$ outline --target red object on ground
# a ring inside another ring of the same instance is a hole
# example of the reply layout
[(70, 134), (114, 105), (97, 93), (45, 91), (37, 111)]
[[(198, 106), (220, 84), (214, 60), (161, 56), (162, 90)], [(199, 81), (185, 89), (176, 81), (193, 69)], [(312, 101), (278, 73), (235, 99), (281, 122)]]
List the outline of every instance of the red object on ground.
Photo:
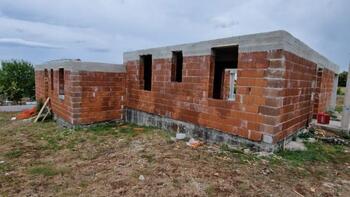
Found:
[(319, 113), (317, 115), (317, 123), (324, 124), (329, 124), (330, 120), (330, 116), (327, 114), (323, 112)]
[(25, 110), (18, 114), (16, 117), (17, 120), (26, 119), (27, 119), (35, 115), (36, 113), (36, 107), (33, 107), (33, 108)]

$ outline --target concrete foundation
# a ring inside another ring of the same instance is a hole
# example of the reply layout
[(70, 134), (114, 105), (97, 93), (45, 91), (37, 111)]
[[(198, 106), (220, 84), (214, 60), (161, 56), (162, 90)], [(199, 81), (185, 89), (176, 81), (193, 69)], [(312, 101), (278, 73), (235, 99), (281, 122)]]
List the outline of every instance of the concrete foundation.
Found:
[(58, 116), (54, 114), (53, 118), (60, 127), (71, 129), (87, 128), (96, 126), (105, 125), (116, 125), (123, 122), (122, 120), (113, 120), (101, 122), (97, 122), (92, 124), (72, 124), (63, 119)]
[(241, 137), (222, 132), (218, 130), (211, 128), (207, 128), (187, 122), (180, 121), (169, 118), (168, 117), (160, 116), (140, 111), (132, 109), (124, 109), (125, 117), (125, 122), (132, 123), (143, 126), (152, 126), (166, 130), (175, 132), (178, 131), (187, 135), (187, 137), (192, 137), (203, 140), (208, 143), (223, 143), (234, 146), (247, 146), (257, 151), (266, 151), (271, 152), (276, 151), (283, 147), (283, 145), (290, 141), (297, 133), (276, 144), (271, 144), (263, 142), (254, 142)]

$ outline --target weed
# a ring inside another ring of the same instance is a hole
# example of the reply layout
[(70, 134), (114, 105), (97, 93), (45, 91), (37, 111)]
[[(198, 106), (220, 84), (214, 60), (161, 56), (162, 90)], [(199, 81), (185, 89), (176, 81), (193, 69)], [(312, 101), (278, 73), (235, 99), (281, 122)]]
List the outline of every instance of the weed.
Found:
[(205, 188), (205, 193), (206, 191), (207, 196), (215, 196), (215, 187), (211, 185), (209, 185), (209, 186)]
[(59, 174), (63, 174), (69, 171), (69, 169), (67, 168), (56, 168), (52, 166), (48, 165), (41, 165), (43, 166), (39, 166), (33, 167), (29, 169), (29, 173), (33, 175), (51, 176), (54, 176)]
[(222, 155), (231, 156), (237, 158), (243, 163), (250, 163), (250, 161), (254, 161), (258, 159), (258, 158), (251, 154), (245, 154), (242, 150), (229, 147), (227, 144), (222, 144), (220, 147), (221, 152), (219, 153)]
[(10, 151), (5, 154), (5, 157), (12, 159), (12, 158), (16, 158), (20, 157), (23, 153), (20, 149), (14, 149), (16, 150), (12, 150)]
[(343, 110), (343, 106), (338, 105), (335, 107), (335, 111), (339, 112), (340, 114)]
[(155, 161), (154, 156), (154, 154), (144, 154), (146, 155), (141, 155), (142, 158), (146, 159), (148, 163), (151, 163)]
[(4, 163), (0, 164), (0, 173), (2, 173), (12, 170), (12, 169), (9, 163), (5, 162), (7, 163)]
[[(306, 162), (338, 162), (341, 160), (345, 160), (350, 159), (350, 157), (345, 154), (343, 154), (343, 147), (338, 145), (333, 145), (325, 144), (321, 142), (317, 142), (315, 143), (306, 143), (307, 150), (305, 151), (295, 151), (283, 150), (278, 152), (277, 155), (290, 162), (293, 164), (297, 165), (302, 164)], [(333, 159), (337, 157), (337, 160)]]

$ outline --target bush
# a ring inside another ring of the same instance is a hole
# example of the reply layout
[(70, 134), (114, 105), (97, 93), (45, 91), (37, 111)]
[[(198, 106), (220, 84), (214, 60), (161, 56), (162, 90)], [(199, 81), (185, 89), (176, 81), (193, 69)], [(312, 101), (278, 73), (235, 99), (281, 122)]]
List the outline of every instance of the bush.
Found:
[(13, 60), (9, 61), (5, 61), (1, 62), (2, 67), (0, 69), (0, 96), (5, 98), (16, 102), (20, 101), (24, 97), (34, 98), (35, 92), (35, 74), (33, 65), (31, 63), (21, 60)]
[(347, 78), (348, 72), (344, 71), (343, 72), (339, 74), (338, 86), (341, 87), (346, 87)]
[(338, 87), (337, 90), (337, 95), (345, 95), (345, 94), (342, 87)]

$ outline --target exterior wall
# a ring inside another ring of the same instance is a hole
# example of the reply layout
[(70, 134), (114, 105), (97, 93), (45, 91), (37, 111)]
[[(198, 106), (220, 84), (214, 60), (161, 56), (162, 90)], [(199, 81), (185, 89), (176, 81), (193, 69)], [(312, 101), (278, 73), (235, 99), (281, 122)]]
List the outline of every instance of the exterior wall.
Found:
[(317, 73), (317, 85), (315, 97), (314, 111), (314, 115), (320, 112), (325, 112), (330, 109), (329, 108), (331, 104), (332, 94), (333, 90), (333, 86), (335, 75), (335, 73), (325, 68), (323, 69)]
[(210, 98), (212, 76), (210, 76), (210, 71), (213, 67), (211, 56), (202, 56), (184, 57), (183, 70), (183, 80), (181, 83), (171, 82), (170, 78), (171, 72), (171, 58), (167, 59), (153, 59), (152, 91), (148, 91), (142, 90), (139, 85), (139, 60), (126, 62), (127, 76), (127, 107), (130, 108), (174, 119), (192, 123), (205, 127), (212, 128), (231, 134), (240, 136), (255, 141), (262, 141), (262, 135), (266, 129), (264, 117), (266, 111), (263, 107), (269, 106), (269, 100), (267, 96), (270, 91), (274, 91), (269, 87), (274, 85), (268, 83), (267, 77), (271, 75), (268, 71), (269, 65), (269, 58), (273, 58), (281, 53), (280, 51), (240, 53), (238, 63), (237, 95), (235, 101), (221, 100)]
[(50, 99), (50, 106), (54, 114), (69, 123), (73, 125), (73, 117), (72, 100), (74, 95), (72, 95), (71, 89), (74, 85), (75, 79), (75, 75), (68, 71), (64, 70), (64, 99), (60, 99), (58, 89), (59, 91), (59, 78), (58, 80), (59, 75), (58, 70), (54, 70), (53, 89), (51, 89), (52, 82), (50, 73), (50, 69), (48, 69), (48, 74), (46, 78), (43, 70), (35, 70), (36, 86), (36, 100), (44, 102), (48, 96)]
[(76, 86), (77, 90), (79, 88), (83, 92), (76, 95), (81, 95), (81, 103), (73, 103), (74, 109), (81, 115), (77, 118), (75, 123), (80, 124), (90, 124), (98, 122), (102, 122), (108, 120), (122, 120), (122, 111), (125, 94), (125, 73), (89, 72), (80, 72), (80, 81), (79, 86)]
[(37, 101), (44, 100), (45, 98), (45, 83), (43, 83), (44, 79), (44, 71), (42, 70), (38, 71), (37, 69), (35, 72), (35, 93), (36, 99)]
[[(36, 70), (35, 74), (36, 84), (36, 99), (44, 101), (49, 95), (50, 99), (50, 105), (54, 114), (59, 118), (72, 125), (85, 124), (89, 124), (106, 121), (115, 120), (122, 120), (122, 114), (123, 102), (125, 91), (125, 73), (93, 72), (76, 71), (74, 72), (64, 70), (64, 99), (59, 98), (59, 74), (58, 70), (54, 70), (53, 91), (51, 88), (51, 80), (50, 69), (48, 69), (48, 76), (45, 80), (44, 74), (44, 70)], [(46, 93), (44, 89), (48, 90)]]
[(280, 97), (276, 98), (279, 114), (277, 115), (274, 123), (277, 127), (274, 139), (276, 142), (286, 138), (294, 133), (299, 129), (306, 127), (312, 117), (313, 105), (312, 95), (315, 90), (314, 86), (316, 79), (316, 73), (317, 65), (310, 61), (300, 57), (292, 53), (284, 51), (281, 59), (275, 61), (275, 65), (280, 67), (281, 77), (282, 77), (280, 83), (275, 85), (281, 88)]
[[(171, 82), (171, 58), (153, 59), (152, 90), (147, 92), (140, 87), (139, 60), (129, 61), (125, 63), (127, 71), (127, 107), (149, 113), (199, 125), (203, 127), (211, 128), (254, 141), (263, 141), (267, 143), (276, 143), (286, 138), (307, 125), (312, 116), (313, 108), (312, 94), (316, 78), (316, 64), (286, 51), (280, 50), (273, 50), (264, 52), (247, 52), (239, 53), (237, 76), (237, 92), (235, 101), (228, 101), (226, 97), (228, 90), (228, 73), (225, 74), (223, 93), (225, 97), (221, 100), (211, 98), (211, 82), (214, 78), (210, 74), (213, 67), (213, 61), (211, 56), (198, 56), (184, 57), (183, 70), (183, 83)], [(326, 94), (331, 93), (330, 89), (324, 88)], [(329, 79), (330, 75), (326, 75), (327, 81), (333, 81)]]

